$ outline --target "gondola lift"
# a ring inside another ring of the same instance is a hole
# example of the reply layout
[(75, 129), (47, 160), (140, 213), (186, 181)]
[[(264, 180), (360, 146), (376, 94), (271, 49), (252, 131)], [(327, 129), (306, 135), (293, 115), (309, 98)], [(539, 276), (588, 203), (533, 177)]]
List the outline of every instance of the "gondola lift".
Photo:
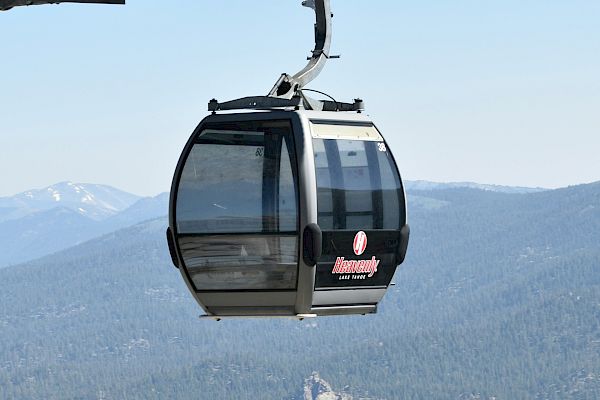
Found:
[[(210, 115), (202, 120), (184, 147), (174, 174), (170, 196), (167, 238), (171, 258), (195, 298), (209, 318), (238, 317), (311, 317), (319, 315), (342, 315), (374, 313), (391, 282), (396, 268), (404, 261), (409, 239), (405, 195), (400, 175), (391, 152), (377, 127), (364, 113), (363, 100), (357, 99), (352, 103), (311, 99), (305, 86), (320, 73), (330, 56), (331, 22), (330, 0), (306, 0), (301, 3), (316, 12), (315, 46), (307, 66), (295, 75), (282, 74), (267, 96), (247, 97), (222, 103), (214, 99), (209, 102)], [(124, 4), (125, 0), (0, 0), (0, 12), (18, 6), (69, 2), (84, 3)]]
[(404, 261), (409, 237), (404, 189), (395, 161), (382, 135), (370, 118), (363, 113), (363, 100), (346, 103), (308, 98), (305, 86), (317, 76), (330, 56), (332, 14), (329, 0), (309, 0), (302, 3), (316, 12), (315, 46), (307, 66), (295, 75), (283, 74), (267, 96), (247, 97), (222, 103), (214, 99), (207, 105), (211, 114), (201, 121), (184, 147), (175, 171), (170, 195), (168, 241), (172, 259), (191, 292), (209, 318), (287, 316), (301, 318), (323, 315), (373, 314), (391, 282), (396, 267)]

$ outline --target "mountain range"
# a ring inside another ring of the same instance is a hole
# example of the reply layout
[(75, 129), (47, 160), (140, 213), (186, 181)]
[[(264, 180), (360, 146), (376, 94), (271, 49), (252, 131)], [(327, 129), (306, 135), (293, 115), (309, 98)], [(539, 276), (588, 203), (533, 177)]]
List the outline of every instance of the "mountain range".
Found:
[(164, 193), (154, 197), (141, 197), (105, 185), (83, 184), (63, 182), (42, 189), (26, 191), (11, 197), (0, 198), (0, 267), (31, 260), (78, 244), (106, 233), (135, 224), (142, 221), (166, 215), (168, 202), (168, 194)]
[(469, 188), (495, 192), (508, 193), (533, 193), (543, 191), (548, 189), (537, 187), (508, 186), (488, 184), (483, 184), (471, 182), (450, 182), (444, 183), (421, 180), (415, 180), (413, 181), (405, 181), (404, 184), (406, 190), (413, 191), (443, 190), (453, 188)]
[(192, 299), (177, 270), (172, 266), (164, 241), (165, 217), (157, 218), (121, 229), (39, 259), (0, 270), (0, 378), (1, 398), (80, 398), (177, 399), (224, 398), (305, 399), (327, 393), (333, 398), (400, 399), (600, 399), (600, 182), (592, 184), (530, 193), (510, 193), (465, 187), (408, 191), (412, 237), (406, 261), (398, 271), (377, 315), (321, 318), (313, 320), (254, 320), (198, 321), (201, 311)]
[[(107, 233), (150, 219), (167, 215), (169, 193), (162, 193), (154, 197), (142, 197), (105, 185), (84, 183), (62, 182), (40, 189), (33, 189), (8, 197), (0, 197), (0, 250), (0, 268), (38, 258), (78, 244)], [(543, 189), (478, 184), (469, 182), (459, 183), (441, 183), (425, 181), (405, 181), (406, 190), (442, 190), (452, 188), (473, 188), (497, 192), (514, 193), (532, 193)], [(414, 204), (419, 204), (423, 200), (417, 197)]]
[(20, 193), (11, 197), (0, 198), (0, 222), (17, 219), (27, 215), (60, 207), (66, 208), (93, 220), (100, 221), (117, 214), (135, 203), (140, 197), (106, 185), (88, 184), (79, 184), (71, 182), (61, 182), (42, 189), (34, 189)]

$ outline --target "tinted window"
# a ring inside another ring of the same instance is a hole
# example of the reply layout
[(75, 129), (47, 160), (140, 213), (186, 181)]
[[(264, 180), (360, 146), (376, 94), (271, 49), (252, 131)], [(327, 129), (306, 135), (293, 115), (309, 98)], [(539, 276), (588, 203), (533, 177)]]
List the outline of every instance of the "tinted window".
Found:
[(276, 129), (267, 129), (263, 132), (253, 131), (235, 131), (207, 129), (200, 134), (185, 164), (180, 181), (177, 199), (177, 220), (179, 233), (228, 233), (297, 231), (297, 213), (295, 181), (289, 149), (293, 148), (289, 137)]
[(402, 188), (395, 164), (384, 143), (376, 141), (325, 139), (313, 139), (316, 167), (318, 206), (318, 222), (322, 229), (399, 229), (404, 219), (404, 202)]
[(295, 156), (290, 123), (286, 121), (232, 123), (210, 126), (199, 134), (184, 165), (177, 194), (176, 215), (179, 248), (182, 252), (185, 266), (197, 290), (243, 290), (292, 289), (296, 286), (298, 245), (297, 240), (298, 223)]

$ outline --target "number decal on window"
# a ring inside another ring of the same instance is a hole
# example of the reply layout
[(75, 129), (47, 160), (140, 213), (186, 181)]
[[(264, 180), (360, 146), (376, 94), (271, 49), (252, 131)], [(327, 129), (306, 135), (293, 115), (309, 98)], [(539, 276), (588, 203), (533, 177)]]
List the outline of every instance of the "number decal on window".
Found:
[(381, 152), (386, 152), (386, 147), (385, 143), (381, 142), (382, 143), (378, 143), (378, 150)]

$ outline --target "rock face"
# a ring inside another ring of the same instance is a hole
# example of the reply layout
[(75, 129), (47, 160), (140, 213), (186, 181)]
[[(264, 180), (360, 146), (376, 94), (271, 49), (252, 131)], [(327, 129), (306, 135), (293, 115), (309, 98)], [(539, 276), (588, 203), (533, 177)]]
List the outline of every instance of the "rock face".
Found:
[(332, 388), (330, 384), (321, 378), (318, 372), (313, 372), (311, 376), (305, 380), (304, 389), (304, 400), (353, 400), (350, 395), (342, 393), (336, 393)]

